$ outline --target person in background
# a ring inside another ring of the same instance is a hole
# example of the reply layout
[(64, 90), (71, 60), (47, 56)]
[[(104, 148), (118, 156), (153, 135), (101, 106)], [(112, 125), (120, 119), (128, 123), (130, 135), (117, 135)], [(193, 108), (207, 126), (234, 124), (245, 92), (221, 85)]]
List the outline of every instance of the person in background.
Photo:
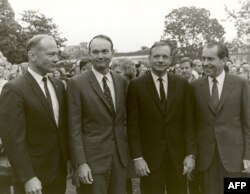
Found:
[(197, 59), (193, 60), (194, 67), (193, 68), (198, 74), (198, 78), (200, 78), (204, 76), (204, 72), (202, 64), (202, 61), (200, 59)]
[(80, 69), (81, 73), (83, 73), (91, 69), (91, 63), (90, 59), (84, 59), (86, 60), (81, 60), (80, 63)]
[(181, 75), (184, 79), (188, 80), (189, 83), (194, 81), (195, 80), (196, 80), (192, 73), (192, 67), (194, 66), (192, 61), (189, 57), (185, 57), (183, 58), (179, 61), (181, 73)]
[(174, 68), (173, 72), (176, 76), (177, 75), (181, 76), (182, 73), (180, 68), (180, 64), (179, 63), (175, 65)]
[(128, 59), (124, 58), (119, 58), (121, 59), (116, 59), (112, 62), (111, 67), (112, 70), (117, 73), (123, 76), (128, 80), (130, 80), (134, 78), (136, 74), (136, 71), (134, 66), (134, 62)]

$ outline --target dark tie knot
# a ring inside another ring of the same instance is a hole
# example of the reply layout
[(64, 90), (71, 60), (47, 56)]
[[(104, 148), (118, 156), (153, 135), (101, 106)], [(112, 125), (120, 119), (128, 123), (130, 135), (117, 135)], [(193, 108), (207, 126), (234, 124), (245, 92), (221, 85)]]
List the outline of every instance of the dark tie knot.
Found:
[(216, 78), (213, 78), (213, 83), (217, 84), (218, 82)]
[(106, 83), (108, 79), (107, 78), (106, 76), (103, 76), (103, 79), (102, 79), (104, 83)]
[(164, 80), (160, 77), (158, 78), (159, 82), (162, 82)]
[(42, 81), (46, 83), (47, 81), (47, 77), (43, 77), (42, 80)]

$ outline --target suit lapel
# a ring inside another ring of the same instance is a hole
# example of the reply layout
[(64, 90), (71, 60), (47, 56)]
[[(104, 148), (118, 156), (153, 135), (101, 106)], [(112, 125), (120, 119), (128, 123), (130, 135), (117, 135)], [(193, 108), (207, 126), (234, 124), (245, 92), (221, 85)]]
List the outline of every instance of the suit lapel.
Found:
[(120, 95), (124, 93), (122, 93), (122, 89), (123, 89), (120, 81), (118, 77), (115, 73), (111, 72), (111, 75), (113, 79), (115, 94), (115, 105), (116, 113), (120, 110), (121, 100), (122, 99)]
[(93, 89), (97, 95), (101, 100), (107, 108), (112, 115), (113, 115), (112, 111), (104, 94), (94, 74), (91, 69), (88, 73), (89, 73), (89, 80), (91, 85)]
[(154, 81), (152, 77), (151, 73), (149, 73), (145, 76), (147, 76), (147, 80), (146, 82), (149, 94), (151, 95), (157, 106), (161, 112), (164, 117), (165, 112), (164, 114), (164, 107), (163, 107), (155, 85)]
[(61, 121), (61, 115), (64, 114), (60, 111), (62, 111), (61, 105), (62, 107), (63, 101), (63, 95), (62, 97), (63, 91), (62, 92), (59, 85), (58, 85), (53, 77), (49, 76), (49, 80), (50, 80), (54, 88), (58, 102), (59, 110), (58, 126), (59, 128)]
[(223, 86), (221, 95), (218, 107), (217, 106), (216, 112), (218, 112), (222, 107), (225, 102), (226, 99), (232, 90), (232, 89), (234, 85), (234, 83), (230, 76), (227, 74), (225, 74), (225, 78)]
[(208, 81), (208, 77), (206, 76), (200, 79), (202, 79), (202, 80), (200, 84), (201, 90), (205, 99), (208, 104), (209, 107), (213, 113), (215, 113), (215, 109), (213, 104), (212, 101), (210, 93), (209, 85)]
[(168, 83), (167, 98), (167, 113), (168, 113), (170, 109), (174, 98), (175, 90), (176, 86), (175, 81), (171, 75), (172, 74), (168, 74)]
[(51, 111), (47, 100), (43, 92), (37, 82), (29, 72), (26, 72), (25, 75), (26, 78), (31, 86), (31, 87), (33, 91), (37, 97), (48, 114), (52, 120), (55, 125), (56, 125), (55, 121), (54, 116)]

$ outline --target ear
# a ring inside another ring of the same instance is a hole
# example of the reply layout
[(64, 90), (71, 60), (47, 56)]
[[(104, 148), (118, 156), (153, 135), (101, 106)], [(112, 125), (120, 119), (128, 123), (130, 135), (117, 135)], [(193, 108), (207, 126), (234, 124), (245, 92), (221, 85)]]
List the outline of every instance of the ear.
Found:
[(225, 65), (228, 59), (227, 57), (223, 57), (225, 58), (221, 59), (223, 63), (223, 65)]
[(29, 51), (28, 53), (28, 57), (30, 61), (36, 61), (36, 59), (37, 57), (35, 52), (33, 51)]

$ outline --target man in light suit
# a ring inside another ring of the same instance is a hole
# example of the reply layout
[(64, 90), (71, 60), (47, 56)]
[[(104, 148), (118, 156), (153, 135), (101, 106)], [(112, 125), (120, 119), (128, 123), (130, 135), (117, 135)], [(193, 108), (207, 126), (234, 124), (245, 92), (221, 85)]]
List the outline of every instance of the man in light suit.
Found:
[(53, 67), (58, 60), (58, 49), (54, 38), (48, 35), (37, 35), (30, 39), (27, 44), (27, 50), (29, 62), (29, 67), (27, 72), (18, 78), (12, 80), (6, 84), (3, 88), (0, 100), (0, 134), (16, 178), (15, 189), (15, 193), (50, 194), (61, 194), (65, 193), (66, 187), (66, 162), (67, 158), (66, 139), (66, 107), (64, 96), (65, 95), (63, 83), (55, 78), (46, 76), (47, 73), (53, 71)]
[(193, 125), (190, 96), (190, 90), (187, 80), (166, 72), (171, 63), (172, 57), (172, 49), (170, 45), (164, 42), (158, 42), (153, 45), (150, 50), (149, 63), (152, 71), (144, 75), (131, 81), (128, 88), (127, 109), (127, 124), (129, 143), (130, 149), (136, 172), (141, 178), (141, 188), (143, 194), (164, 194), (166, 189), (168, 194), (183, 194), (187, 192), (186, 182), (186, 178), (183, 174), (191, 175), (191, 172), (194, 168), (196, 150)]
[(92, 65), (92, 69), (69, 80), (68, 85), (68, 91), (69, 131), (69, 139), (72, 163), (78, 167), (76, 171), (81, 183), (77, 193), (92, 194), (122, 194), (126, 192), (127, 168), (128, 158), (127, 137), (125, 125), (125, 103), (127, 87), (127, 83), (126, 79), (119, 75), (110, 71), (109, 66), (113, 53), (113, 43), (109, 37), (102, 35), (98, 35), (91, 40), (89, 44), (89, 54), (91, 58)]
[(203, 50), (202, 57), (203, 65), (206, 76), (192, 83), (194, 105), (196, 126), (196, 133), (198, 148), (198, 168), (201, 172), (201, 186), (203, 194), (223, 194), (223, 177), (236, 177), (241, 176), (241, 171), (250, 173), (250, 89), (246, 80), (224, 72), (224, 65), (228, 58), (228, 49), (223, 45), (216, 42), (211, 42), (206, 45)]

